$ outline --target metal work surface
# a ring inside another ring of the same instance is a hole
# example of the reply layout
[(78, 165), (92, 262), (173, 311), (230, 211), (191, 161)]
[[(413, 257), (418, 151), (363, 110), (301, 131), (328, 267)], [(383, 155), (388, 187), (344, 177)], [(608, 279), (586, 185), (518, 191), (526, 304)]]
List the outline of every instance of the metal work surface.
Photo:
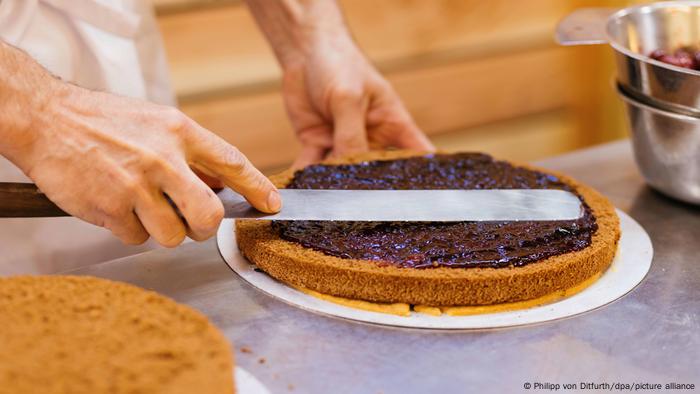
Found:
[(124, 281), (155, 290), (196, 308), (208, 315), (235, 345), (237, 363), (254, 375), (274, 393), (407, 393), (518, 392), (535, 383), (567, 384), (572, 383), (620, 383), (692, 383), (700, 386), (700, 285), (700, 208), (676, 202), (654, 192), (644, 185), (633, 163), (629, 142), (622, 141), (540, 162), (541, 166), (565, 172), (598, 189), (643, 226), (651, 237), (655, 254), (650, 273), (638, 287), (625, 297), (605, 307), (576, 317), (538, 325), (494, 330), (443, 332), (367, 325), (318, 315), (287, 305), (262, 293), (243, 282), (228, 268), (219, 255), (214, 239), (201, 244), (190, 243), (173, 250), (158, 250), (77, 270), (73, 274), (91, 275)]

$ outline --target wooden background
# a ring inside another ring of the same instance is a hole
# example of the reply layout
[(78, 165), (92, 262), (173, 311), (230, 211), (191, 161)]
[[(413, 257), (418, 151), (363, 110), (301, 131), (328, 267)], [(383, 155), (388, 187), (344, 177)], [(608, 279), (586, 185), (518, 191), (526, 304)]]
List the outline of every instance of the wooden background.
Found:
[[(531, 160), (626, 136), (621, 105), (612, 90), (613, 72), (611, 50), (605, 46), (559, 48), (552, 39), (556, 23), (570, 11), (583, 6), (623, 6), (630, 1), (494, 0), (341, 0), (349, 25), (361, 48), (394, 85), (419, 125), (440, 148), (451, 150), (479, 150), (515, 160)], [(270, 50), (243, 3), (238, 0), (155, 0), (156, 10), (171, 65), (171, 75), (181, 107), (191, 117), (237, 146), (262, 170), (275, 171), (289, 164), (299, 149), (286, 117), (278, 89), (280, 71)]]

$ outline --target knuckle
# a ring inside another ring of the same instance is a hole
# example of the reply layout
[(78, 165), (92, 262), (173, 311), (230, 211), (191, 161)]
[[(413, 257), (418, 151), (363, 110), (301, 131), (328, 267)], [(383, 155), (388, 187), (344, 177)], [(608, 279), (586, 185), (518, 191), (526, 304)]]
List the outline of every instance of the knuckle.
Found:
[(111, 198), (101, 206), (100, 210), (109, 222), (120, 222), (129, 212), (128, 206), (123, 199), (117, 198)]
[[(267, 191), (268, 191), (268, 194), (273, 188), (273, 186), (269, 179), (263, 175), (260, 175), (255, 177), (254, 186), (256, 190)], [(264, 194), (267, 196), (267, 193)]]
[[(161, 245), (165, 247), (172, 248), (177, 246), (183, 242), (186, 234), (182, 226), (175, 226), (176, 228), (170, 230), (164, 233), (158, 240)], [(174, 226), (168, 226), (172, 228)]]
[(190, 227), (186, 232), (186, 236), (192, 240), (199, 242), (207, 239), (208, 238), (204, 235), (195, 231)]
[(330, 93), (330, 97), (331, 101), (332, 101), (344, 104), (349, 103), (356, 103), (361, 101), (362, 97), (362, 92), (358, 89), (348, 86), (342, 86), (336, 88)]
[(142, 184), (140, 180), (136, 178), (132, 177), (127, 177), (122, 180), (121, 187), (125, 196), (134, 196), (140, 194)]
[(138, 231), (123, 237), (121, 237), (122, 242), (128, 245), (140, 245), (144, 243), (148, 240), (149, 236), (148, 234), (142, 231)]
[(394, 88), (390, 82), (379, 75), (375, 75), (377, 77), (372, 79), (372, 84), (373, 84), (379, 89), (384, 91), (388, 94), (392, 95), (393, 96), (397, 96), (396, 92)]
[[(253, 168), (255, 167), (250, 167), (249, 169), (241, 173), (238, 180), (239, 185), (250, 192), (260, 196), (264, 195), (266, 198), (271, 189), (274, 187), (267, 177), (266, 177)], [(251, 195), (246, 197), (252, 197)]]
[(160, 167), (162, 164), (163, 160), (160, 155), (159, 155), (154, 151), (147, 150), (142, 152), (140, 160), (143, 167), (147, 169), (152, 169)]
[(153, 171), (160, 174), (173, 174), (178, 172), (176, 168), (176, 162), (172, 155), (168, 154), (167, 152), (163, 153), (152, 151), (147, 151), (142, 154), (142, 165), (145, 172)]
[(199, 212), (190, 225), (197, 234), (205, 233), (207, 235), (216, 230), (224, 216), (224, 207), (219, 201), (212, 201), (213, 203)]
[(222, 154), (222, 159), (229, 171), (239, 174), (244, 172), (246, 168), (246, 160), (243, 154), (236, 148), (232, 146), (227, 147)]
[(183, 113), (177, 109), (173, 107), (166, 107), (163, 112), (163, 116), (166, 124), (169, 130), (176, 132), (188, 130), (191, 124), (191, 120)]
[(135, 225), (135, 222), (131, 221), (128, 216), (123, 216), (119, 218), (105, 218), (102, 224), (108, 230), (123, 243), (129, 245), (136, 245), (143, 244), (149, 237), (143, 228)]
[(194, 241), (200, 242), (204, 241), (210, 237), (196, 233), (192, 232), (187, 235)]

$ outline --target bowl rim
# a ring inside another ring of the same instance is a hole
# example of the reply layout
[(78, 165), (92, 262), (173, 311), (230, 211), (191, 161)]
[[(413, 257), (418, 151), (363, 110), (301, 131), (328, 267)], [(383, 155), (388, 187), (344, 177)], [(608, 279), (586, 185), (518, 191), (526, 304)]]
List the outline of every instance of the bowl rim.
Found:
[(700, 123), (700, 117), (695, 117), (690, 115), (682, 114), (661, 109), (640, 101), (638, 99), (631, 97), (625, 92), (620, 90), (619, 82), (615, 84), (615, 88), (620, 98), (627, 103), (634, 106), (643, 108), (646, 110), (662, 115), (690, 122)]
[(683, 104), (679, 104), (675, 102), (663, 100), (659, 98), (649, 95), (644, 92), (639, 90), (632, 86), (624, 83), (618, 80), (614, 80), (612, 84), (614, 88), (618, 89), (623, 94), (631, 100), (641, 103), (664, 112), (668, 112), (682, 115), (686, 115), (700, 120), (700, 108), (691, 107)]
[(608, 44), (617, 51), (625, 55), (641, 62), (648, 63), (654, 66), (668, 69), (695, 77), (700, 77), (700, 71), (691, 69), (683, 68), (656, 60), (646, 55), (634, 52), (619, 44), (613, 39), (610, 33), (613, 23), (621, 18), (636, 12), (641, 13), (651, 13), (658, 9), (674, 7), (698, 8), (700, 10), (700, 0), (682, 0), (680, 1), (665, 1), (638, 5), (624, 8), (617, 11), (610, 15), (606, 23), (606, 36)]

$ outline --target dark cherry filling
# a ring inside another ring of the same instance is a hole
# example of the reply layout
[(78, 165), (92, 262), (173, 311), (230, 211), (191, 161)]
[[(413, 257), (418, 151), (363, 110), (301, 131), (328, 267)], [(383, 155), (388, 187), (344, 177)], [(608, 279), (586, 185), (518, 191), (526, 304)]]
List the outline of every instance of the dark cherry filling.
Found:
[(672, 52), (668, 52), (664, 50), (660, 49), (655, 50), (649, 54), (649, 58), (679, 67), (696, 70), (700, 70), (700, 50), (689, 46), (681, 47)]
[[(473, 222), (439, 223), (286, 221), (272, 222), (282, 238), (333, 256), (351, 259), (375, 260), (384, 264), (407, 268), (452, 267), (495, 267), (522, 266), (548, 257), (582, 249), (590, 245), (592, 235), (598, 228), (589, 206), (585, 205), (585, 216), (574, 221), (538, 222)], [(374, 161), (348, 165), (314, 165), (296, 172), (292, 181), (287, 187), (297, 189), (510, 189), (515, 188), (572, 190), (555, 176), (515, 166), (480, 153), (460, 153), (448, 155), (441, 154), (387, 161)]]

